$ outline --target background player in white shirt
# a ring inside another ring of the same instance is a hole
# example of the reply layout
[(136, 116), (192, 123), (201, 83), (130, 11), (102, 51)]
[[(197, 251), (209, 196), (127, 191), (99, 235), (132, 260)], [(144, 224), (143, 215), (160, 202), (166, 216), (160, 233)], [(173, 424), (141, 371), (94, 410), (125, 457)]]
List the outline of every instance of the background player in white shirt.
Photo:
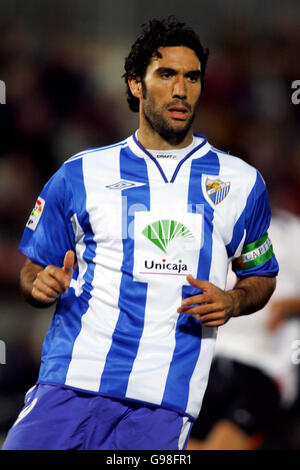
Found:
[[(217, 328), (233, 317), (254, 312), (266, 303), (274, 290), (278, 266), (268, 234), (270, 211), (265, 183), (257, 170), (238, 158), (223, 153), (212, 147), (203, 136), (194, 134), (192, 125), (203, 82), (208, 53), (203, 49), (197, 36), (183, 24), (172, 20), (150, 21), (133, 46), (124, 66), (130, 108), (139, 113), (139, 128), (132, 136), (112, 146), (84, 151), (67, 160), (45, 186), (27, 223), (20, 248), (27, 258), (21, 273), (21, 288), (28, 301), (37, 306), (44, 307), (57, 301), (56, 310), (44, 342), (41, 366), (37, 384), (26, 397), (25, 407), (8, 435), (3, 449), (184, 449), (192, 424), (199, 413), (214, 349)], [(237, 258), (236, 271), (239, 279), (233, 290), (225, 291), (228, 263)]]
[[(285, 210), (273, 210), (269, 232), (276, 249), (276, 254), (280, 267), (276, 289), (271, 299), (263, 309), (250, 316), (242, 316), (234, 322), (228, 322), (219, 332), (208, 385), (201, 412), (195, 425), (192, 430), (192, 438), (189, 443), (189, 449), (230, 449), (239, 450), (274, 447), (287, 448), (292, 449), (291, 433), (287, 426), (287, 418), (298, 397), (299, 389), (300, 279), (300, 254), (298, 249), (300, 236), (300, 218)], [(231, 288), (234, 283), (234, 274), (230, 269), (227, 288)]]

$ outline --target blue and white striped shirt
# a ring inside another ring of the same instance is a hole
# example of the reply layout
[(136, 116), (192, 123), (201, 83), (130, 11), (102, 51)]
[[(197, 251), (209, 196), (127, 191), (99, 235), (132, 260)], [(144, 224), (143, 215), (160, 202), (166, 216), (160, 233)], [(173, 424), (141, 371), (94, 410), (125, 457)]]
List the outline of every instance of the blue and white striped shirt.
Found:
[(22, 238), (20, 250), (33, 261), (43, 266), (51, 265), (62, 266), (65, 253), (71, 248), (75, 251), (78, 264), (68, 292), (60, 297), (43, 345), (42, 360), (38, 382), (51, 383), (122, 399), (128, 399), (162, 406), (195, 418), (199, 412), (206, 386), (218, 328), (203, 326), (190, 315), (180, 315), (176, 312), (183, 298), (196, 294), (197, 290), (188, 284), (185, 276), (190, 273), (201, 280), (208, 280), (224, 290), (229, 262), (234, 259), (240, 260), (235, 270), (239, 277), (252, 275), (275, 276), (279, 268), (270, 244), (266, 242), (270, 211), (265, 183), (257, 170), (240, 159), (221, 152), (211, 146), (203, 136), (194, 135), (194, 147), (177, 165), (171, 178), (167, 178), (158, 160), (139, 144), (135, 134), (115, 145), (81, 152), (65, 162), (44, 187), (32, 212)]

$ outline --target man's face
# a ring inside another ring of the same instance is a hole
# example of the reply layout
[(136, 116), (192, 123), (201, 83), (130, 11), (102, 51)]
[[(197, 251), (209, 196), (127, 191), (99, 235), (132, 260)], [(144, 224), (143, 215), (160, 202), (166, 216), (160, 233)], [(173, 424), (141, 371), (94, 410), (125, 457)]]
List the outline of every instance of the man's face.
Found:
[(142, 82), (143, 93), (140, 99), (140, 108), (144, 118), (150, 127), (160, 135), (165, 138), (184, 137), (191, 128), (194, 118), (196, 105), (200, 96), (201, 88), (201, 81), (200, 62), (197, 56), (193, 50), (184, 46), (175, 46), (171, 47), (163, 47), (158, 50), (163, 57), (153, 57), (146, 70), (145, 76)]

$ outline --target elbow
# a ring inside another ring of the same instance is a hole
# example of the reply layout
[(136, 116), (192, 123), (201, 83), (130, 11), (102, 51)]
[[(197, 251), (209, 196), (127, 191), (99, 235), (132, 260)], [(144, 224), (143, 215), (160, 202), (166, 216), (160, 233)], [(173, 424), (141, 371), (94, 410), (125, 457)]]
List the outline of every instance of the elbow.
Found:
[(268, 279), (270, 279), (270, 298), (271, 296), (274, 292), (276, 288), (277, 283), (277, 279), (276, 277), (272, 277)]

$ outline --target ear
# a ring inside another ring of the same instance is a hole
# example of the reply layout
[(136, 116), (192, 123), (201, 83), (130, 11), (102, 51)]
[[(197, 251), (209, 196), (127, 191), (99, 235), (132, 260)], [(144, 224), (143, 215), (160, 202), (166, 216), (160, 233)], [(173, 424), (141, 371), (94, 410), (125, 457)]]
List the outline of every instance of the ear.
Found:
[(138, 77), (129, 77), (128, 80), (128, 85), (133, 96), (136, 98), (140, 99), (142, 96), (142, 83), (140, 78)]

